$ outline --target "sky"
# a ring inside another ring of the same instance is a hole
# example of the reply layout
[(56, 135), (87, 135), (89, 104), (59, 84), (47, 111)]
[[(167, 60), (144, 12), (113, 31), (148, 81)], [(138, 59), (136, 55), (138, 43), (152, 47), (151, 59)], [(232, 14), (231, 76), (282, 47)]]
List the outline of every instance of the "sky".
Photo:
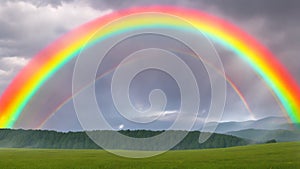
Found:
[[(84, 23), (117, 10), (138, 6), (157, 5), (172, 5), (199, 10), (227, 20), (251, 35), (274, 53), (279, 61), (286, 67), (298, 83), (300, 83), (300, 20), (300, 1), (296, 0), (285, 1), (281, 0), (213, 0), (157, 0), (149, 1), (129, 0), (101, 1), (86, 0), (44, 1), (32, 0), (21, 1), (13, 0), (2, 0), (0, 6), (0, 94), (4, 91), (16, 75), (36, 53), (61, 36)], [(96, 94), (97, 102), (104, 113), (105, 117), (115, 129), (139, 128), (156, 129), (164, 129), (169, 127), (177, 116), (180, 105), (180, 96), (179, 89), (173, 78), (161, 71), (151, 70), (139, 73), (131, 84), (129, 92), (131, 101), (138, 110), (146, 110), (150, 105), (148, 99), (149, 93), (156, 88), (163, 90), (167, 99), (166, 111), (161, 115), (161, 112), (152, 112), (151, 116), (161, 116), (156, 122), (145, 124), (137, 124), (126, 119), (118, 114), (113, 104), (110, 92), (110, 85), (112, 77), (112, 72), (96, 81)], [(284, 113), (270, 91), (263, 82), (251, 68), (231, 52), (215, 43), (218, 52), (223, 63), (226, 74), (242, 94), (246, 102), (242, 100), (230, 84), (227, 84), (227, 97), (226, 104), (221, 121), (240, 121), (260, 119), (271, 116), (279, 116), (286, 117)], [(65, 131), (82, 129), (77, 117), (72, 100), (67, 100), (59, 107), (52, 106), (62, 102), (71, 92), (71, 84), (75, 61), (74, 59), (66, 65), (44, 85), (25, 109), (15, 127), (20, 128), (32, 128), (35, 118), (45, 118), (41, 112), (46, 109), (54, 112), (40, 128)], [(152, 35), (147, 35), (139, 37), (132, 38), (119, 44), (107, 55), (107, 59), (99, 67), (98, 74), (100, 75), (116, 65), (129, 54), (139, 49), (150, 47), (159, 47), (169, 49), (179, 49), (185, 53), (177, 52), (180, 58), (184, 59), (197, 75), (197, 83), (201, 84), (199, 88), (201, 95), (199, 112), (194, 129), (200, 128), (207, 114), (211, 97), (207, 74), (201, 62), (196, 62), (193, 57), (185, 56), (190, 52), (177, 42), (169, 38)], [(132, 62), (138, 63), (138, 59)], [(188, 120), (182, 122), (188, 124)]]

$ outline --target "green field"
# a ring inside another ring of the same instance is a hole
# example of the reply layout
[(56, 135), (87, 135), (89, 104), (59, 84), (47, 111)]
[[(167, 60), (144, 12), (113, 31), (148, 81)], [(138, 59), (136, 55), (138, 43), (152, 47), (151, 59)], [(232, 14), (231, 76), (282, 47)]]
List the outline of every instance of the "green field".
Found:
[(120, 169), (132, 169), (136, 168), (140, 169), (157, 168), (174, 169), (189, 168), (193, 169), (198, 168), (206, 168), (210, 169), (215, 168), (247, 168), (260, 169), (265, 168), (267, 169), (300, 168), (300, 142), (296, 142), (292, 143), (279, 143), (259, 145), (243, 146), (239, 147), (216, 149), (194, 150), (190, 150), (170, 151), (161, 155), (149, 158), (141, 159), (132, 159), (115, 156), (102, 150), (55, 150), (33, 149), (0, 149), (0, 169), (54, 169), (58, 168), (67, 169), (113, 168)]

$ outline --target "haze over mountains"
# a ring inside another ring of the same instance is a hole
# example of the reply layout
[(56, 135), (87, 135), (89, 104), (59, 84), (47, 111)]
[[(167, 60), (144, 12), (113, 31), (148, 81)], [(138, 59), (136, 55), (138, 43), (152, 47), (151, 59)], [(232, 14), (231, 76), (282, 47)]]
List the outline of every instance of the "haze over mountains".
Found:
[(227, 134), (235, 136), (246, 139), (250, 139), (256, 142), (266, 142), (266, 141), (274, 139), (275, 140), (278, 142), (282, 142), (299, 141), (300, 139), (300, 130), (281, 130), (283, 129), (275, 130), (267, 130), (251, 129), (248, 129), (244, 130), (228, 132)]
[[(287, 119), (286, 119), (282, 117), (269, 117), (265, 118), (257, 120), (252, 120), (240, 122), (223, 122), (219, 123), (215, 131), (215, 133), (226, 133), (230, 132), (235, 131), (250, 129), (270, 130), (276, 130), (280, 129), (285, 130), (294, 130), (295, 128), (293, 125), (288, 123)], [(208, 129), (216, 125), (216, 122), (211, 122), (207, 124), (207, 127)]]
[[(279, 142), (300, 141), (300, 130), (294, 125), (290, 123), (288, 123), (287, 119), (286, 119), (282, 117), (269, 117), (261, 119), (257, 120), (253, 120), (241, 122), (226, 122), (220, 123), (215, 131), (215, 133), (222, 133), (224, 134), (236, 136), (242, 138), (251, 140), (257, 142), (265, 142), (274, 139)], [(208, 124), (209, 127), (215, 125), (215, 123), (213, 122)]]

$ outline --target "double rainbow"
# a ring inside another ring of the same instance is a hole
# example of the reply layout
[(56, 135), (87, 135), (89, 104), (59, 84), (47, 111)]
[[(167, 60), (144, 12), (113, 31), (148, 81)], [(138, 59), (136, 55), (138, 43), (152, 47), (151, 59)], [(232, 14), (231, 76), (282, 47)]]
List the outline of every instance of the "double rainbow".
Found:
[(97, 34), (98, 43), (101, 39), (108, 38), (119, 32), (132, 29), (142, 29), (146, 27), (154, 27), (159, 26), (185, 28), (186, 25), (182, 25), (171, 19), (162, 18), (155, 14), (151, 17), (139, 18), (140, 17), (132, 18), (120, 23), (116, 22), (112, 28), (100, 30), (101, 28), (110, 23), (126, 16), (135, 15), (146, 13), (157, 13), (175, 16), (188, 22), (195, 28), (204, 33), (210, 38), (216, 42), (235, 52), (238, 56), (244, 60), (257, 72), (273, 91), (278, 98), (288, 114), (292, 122), (297, 123), (300, 121), (300, 90), (298, 84), (280, 62), (275, 58), (271, 52), (249, 35), (233, 25), (223, 20), (199, 11), (175, 7), (163, 6), (157, 6), (153, 7), (141, 7), (115, 12), (87, 23), (63, 36), (47, 47), (35, 56), (20, 72), (14, 79), (2, 95), (0, 99), (0, 127), (5, 128), (13, 127), (23, 110), (31, 99), (43, 84), (56, 72), (69, 61), (77, 55), (80, 50), (94, 33), (99, 30)]

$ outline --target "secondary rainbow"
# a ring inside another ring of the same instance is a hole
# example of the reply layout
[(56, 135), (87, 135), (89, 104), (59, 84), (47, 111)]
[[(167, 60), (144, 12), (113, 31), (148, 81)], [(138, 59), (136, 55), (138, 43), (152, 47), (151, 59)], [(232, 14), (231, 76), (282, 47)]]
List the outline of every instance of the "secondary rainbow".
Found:
[(14, 79), (2, 95), (0, 99), (0, 127), (11, 128), (18, 118), (27, 104), (39, 89), (52, 75), (69, 61), (74, 58), (89, 39), (96, 31), (101, 30), (97, 37), (99, 44), (103, 38), (108, 38), (119, 32), (135, 29), (142, 29), (146, 27), (155, 27), (163, 26), (168, 27), (185, 28), (185, 26), (171, 20), (153, 16), (154, 17), (141, 18), (137, 17), (121, 23), (116, 22), (115, 26), (110, 29), (99, 29), (106, 25), (121, 18), (131, 15), (146, 13), (158, 13), (175, 16), (189, 22), (192, 26), (205, 34), (214, 41), (235, 52), (240, 58), (244, 60), (257, 72), (273, 91), (276, 95), (285, 109), (292, 122), (296, 123), (300, 122), (300, 90), (298, 84), (284, 67), (269, 50), (262, 45), (253, 38), (235, 26), (221, 19), (199, 11), (177, 7), (163, 6), (155, 6), (151, 7), (139, 7), (115, 12), (87, 23), (63, 36), (51, 44), (35, 56), (20, 72)]

